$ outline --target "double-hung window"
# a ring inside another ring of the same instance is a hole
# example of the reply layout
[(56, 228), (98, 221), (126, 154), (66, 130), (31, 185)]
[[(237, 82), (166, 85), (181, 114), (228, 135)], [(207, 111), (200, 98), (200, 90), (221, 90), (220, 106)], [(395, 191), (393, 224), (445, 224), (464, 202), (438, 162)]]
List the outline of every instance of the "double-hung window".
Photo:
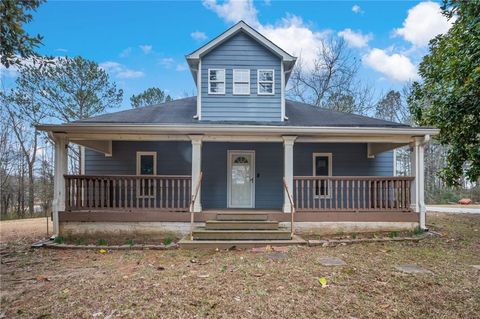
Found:
[(250, 70), (248, 69), (233, 69), (233, 94), (236, 95), (249, 95), (250, 93)]
[[(332, 153), (313, 153), (313, 176), (332, 176)], [(331, 182), (325, 179), (320, 179), (314, 184), (315, 190), (315, 195), (321, 197), (329, 197), (330, 195)]]
[(266, 70), (268, 69), (259, 69), (258, 72), (257, 76), (258, 88), (258, 95), (273, 95), (274, 93), (274, 70), (272, 69)]
[(225, 94), (225, 69), (208, 69), (208, 93), (211, 94)]
[(136, 165), (136, 174), (141, 177), (137, 179), (137, 196), (145, 198), (151, 198), (155, 196), (156, 185), (155, 184), (156, 180), (148, 177), (150, 175), (156, 175), (157, 171), (157, 156), (156, 152), (137, 152)]

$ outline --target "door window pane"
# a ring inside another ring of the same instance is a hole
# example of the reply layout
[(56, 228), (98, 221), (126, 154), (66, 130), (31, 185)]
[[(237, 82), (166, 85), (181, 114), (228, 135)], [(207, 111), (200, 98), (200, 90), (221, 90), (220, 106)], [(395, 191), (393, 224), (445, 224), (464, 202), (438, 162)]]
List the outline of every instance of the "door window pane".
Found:
[[(330, 175), (330, 171), (329, 167), (331, 163), (330, 164), (330, 160), (328, 156), (315, 156), (314, 161), (315, 159), (315, 176), (328, 176)], [(315, 190), (316, 195), (324, 196), (328, 196), (329, 192), (329, 184), (327, 181), (323, 180), (319, 180), (316, 185)]]
[(143, 155), (141, 156), (140, 165), (140, 174), (143, 175), (154, 175), (154, 159), (153, 155)]

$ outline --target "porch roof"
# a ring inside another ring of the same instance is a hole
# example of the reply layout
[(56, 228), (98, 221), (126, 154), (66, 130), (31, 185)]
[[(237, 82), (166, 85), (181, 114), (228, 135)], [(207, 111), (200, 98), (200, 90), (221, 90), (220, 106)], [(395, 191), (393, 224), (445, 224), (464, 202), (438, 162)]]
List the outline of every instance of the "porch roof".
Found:
[(198, 124), (223, 125), (227, 124), (238, 125), (279, 126), (314, 127), (361, 127), (398, 128), (409, 128), (410, 126), (402, 124), (369, 117), (322, 108), (303, 103), (290, 100), (286, 100), (286, 114), (288, 120), (280, 122), (224, 121), (208, 121), (195, 119), (197, 98), (195, 97), (189, 97), (164, 103), (100, 115), (87, 119), (76, 121), (66, 125), (72, 126), (79, 124), (150, 124), (184, 124), (193, 125)]

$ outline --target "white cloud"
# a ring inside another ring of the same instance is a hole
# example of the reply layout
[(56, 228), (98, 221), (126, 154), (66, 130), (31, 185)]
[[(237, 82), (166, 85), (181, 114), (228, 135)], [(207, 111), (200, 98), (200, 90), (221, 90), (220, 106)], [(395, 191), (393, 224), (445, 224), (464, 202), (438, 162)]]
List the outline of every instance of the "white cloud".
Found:
[(176, 71), (182, 72), (187, 70), (189, 69), (187, 64), (185, 63), (180, 63), (182, 64), (177, 64), (176, 69)]
[(371, 33), (365, 35), (360, 32), (351, 31), (350, 27), (339, 32), (338, 31), (338, 35), (344, 39), (347, 43), (348, 45), (352, 47), (361, 48), (367, 46), (369, 41), (374, 37)]
[(169, 57), (170, 58), (162, 58), (159, 62), (160, 64), (166, 68), (172, 68), (174, 66), (175, 62), (175, 60), (174, 59)]
[(128, 57), (131, 53), (132, 52), (132, 48), (130, 47), (129, 47), (125, 49), (118, 55), (122, 58)]
[(243, 20), (252, 27), (256, 28), (260, 26), (257, 16), (257, 11), (254, 5), (253, 0), (228, 0), (220, 4), (215, 0), (203, 0), (203, 5), (207, 8), (213, 11), (226, 22), (233, 23)]
[(139, 78), (144, 76), (144, 73), (141, 71), (134, 70), (126, 68), (125, 66), (117, 62), (111, 61), (107, 61), (99, 64), (100, 67), (104, 69), (106, 71), (110, 73), (117, 78), (122, 79), (126, 79)]
[(153, 46), (151, 45), (141, 45), (139, 46), (141, 50), (142, 50), (144, 54), (148, 54), (151, 53)]
[(446, 17), (441, 14), (441, 9), (438, 3), (428, 1), (420, 3), (408, 10), (408, 15), (403, 23), (403, 27), (394, 30), (394, 35), (403, 37), (407, 41), (411, 42), (415, 46), (426, 46), (430, 40), (436, 36), (436, 35), (446, 33), (453, 23), (452, 18), (449, 22)]
[(308, 27), (299, 16), (289, 15), (281, 20), (280, 24), (274, 25), (261, 25), (257, 30), (280, 47), (289, 53), (302, 58), (303, 65), (308, 68), (313, 66), (313, 64), (318, 52), (322, 47), (322, 40), (324, 40), (329, 31), (325, 31), (321, 32), (313, 31)]
[(364, 12), (361, 8), (360, 6), (355, 4), (356, 5), (353, 5), (351, 10), (353, 10), (351, 11), (357, 14), (364, 13)]
[(197, 30), (198, 31), (195, 31), (190, 34), (192, 38), (198, 41), (203, 41), (207, 39), (208, 38), (205, 33)]
[(62, 48), (59, 48), (55, 49), (55, 51), (60, 52), (66, 53), (69, 51), (66, 49)]
[(323, 32), (313, 31), (300, 17), (293, 15), (288, 15), (274, 25), (269, 24), (263, 25), (259, 22), (256, 9), (252, 0), (228, 0), (219, 5), (216, 0), (204, 0), (203, 3), (205, 7), (213, 11), (226, 22), (233, 23), (243, 20), (251, 26), (255, 28), (270, 40), (289, 53), (296, 56), (301, 56), (304, 67), (312, 67), (317, 53), (322, 47), (322, 41), (328, 33), (328, 31), (321, 31)]
[(363, 63), (377, 71), (382, 73), (390, 79), (395, 81), (402, 82), (419, 79), (418, 78), (417, 70), (415, 66), (407, 56), (400, 54), (393, 54), (389, 55), (385, 50), (374, 48), (367, 54), (363, 56)]

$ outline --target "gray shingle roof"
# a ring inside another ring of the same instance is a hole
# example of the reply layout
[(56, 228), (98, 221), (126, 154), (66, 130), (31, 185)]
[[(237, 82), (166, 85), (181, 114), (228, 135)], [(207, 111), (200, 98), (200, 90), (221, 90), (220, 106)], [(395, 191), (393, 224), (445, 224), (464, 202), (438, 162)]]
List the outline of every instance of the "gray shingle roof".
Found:
[(286, 115), (289, 120), (282, 122), (255, 122), (219, 121), (212, 122), (206, 121), (199, 121), (193, 118), (196, 113), (196, 97), (189, 97), (160, 104), (106, 114), (93, 117), (88, 119), (77, 121), (74, 123), (95, 123), (140, 124), (234, 124), (238, 125), (245, 124), (297, 126), (356, 127), (409, 127), (406, 125), (397, 123), (354, 114), (340, 112), (290, 100), (286, 100)]

